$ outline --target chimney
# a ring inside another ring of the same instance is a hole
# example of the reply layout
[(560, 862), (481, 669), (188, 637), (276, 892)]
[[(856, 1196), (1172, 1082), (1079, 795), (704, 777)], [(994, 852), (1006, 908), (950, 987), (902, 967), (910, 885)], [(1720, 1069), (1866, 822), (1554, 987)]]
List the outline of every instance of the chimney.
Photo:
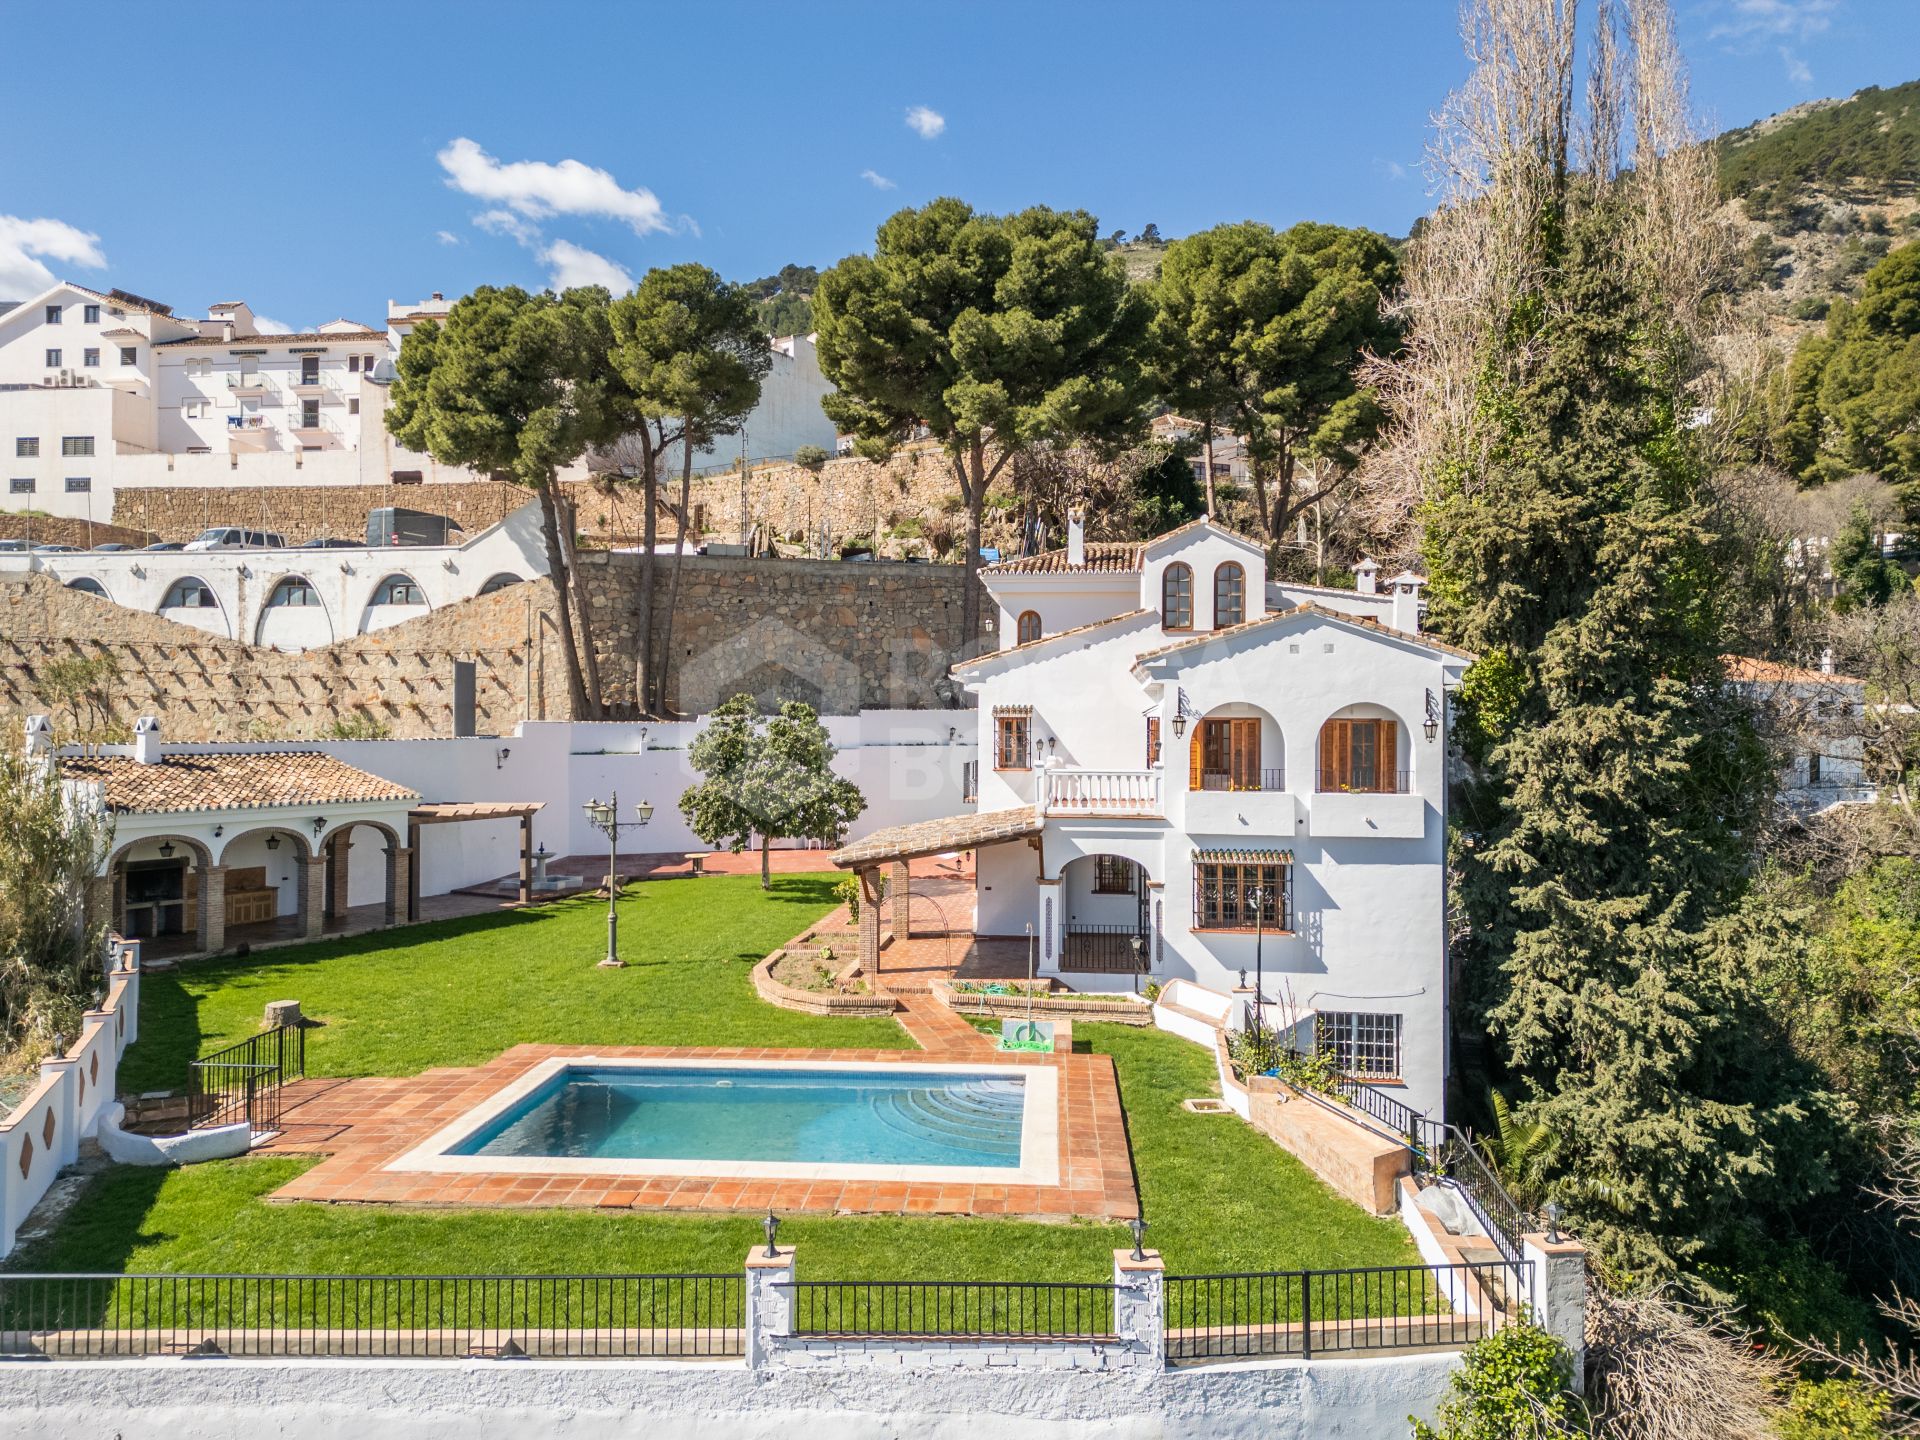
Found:
[(444, 297), (442, 292), (432, 292), (430, 297), (432, 301), (443, 301)]
[(1085, 564), (1084, 509), (1076, 506), (1069, 509), (1067, 527), (1067, 562), (1070, 567), (1079, 568)]
[(1426, 582), (1424, 578), (1404, 570), (1390, 581), (1392, 600), (1388, 624), (1390, 628), (1409, 634), (1419, 634), (1420, 592)]
[(1355, 585), (1357, 593), (1368, 595), (1376, 594), (1379, 565), (1369, 556), (1363, 555), (1354, 567)]
[(52, 742), (52, 729), (49, 716), (44, 715), (30, 715), (25, 722), (25, 751), (28, 758), (51, 754)]
[(134, 759), (141, 764), (157, 764), (162, 760), (160, 729), (157, 718), (152, 716), (142, 716), (135, 722), (133, 743)]

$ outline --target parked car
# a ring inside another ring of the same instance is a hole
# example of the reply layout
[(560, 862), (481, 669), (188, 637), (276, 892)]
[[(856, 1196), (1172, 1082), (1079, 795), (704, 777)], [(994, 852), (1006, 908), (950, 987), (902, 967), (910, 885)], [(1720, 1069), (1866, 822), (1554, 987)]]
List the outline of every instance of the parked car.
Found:
[(77, 553), (80, 548), (72, 545), (56, 543), (43, 543), (31, 546), (33, 552), (42, 553)]
[(399, 507), (387, 507), (370, 511), (367, 520), (366, 544), (373, 547), (443, 545), (450, 543), (450, 531), (460, 528), (448, 517)]
[(128, 550), (129, 546), (120, 542), (107, 542), (91, 547), (95, 552), (120, 552)]
[(286, 548), (284, 537), (276, 533), (252, 530), (239, 527), (214, 527), (204, 531), (183, 547), (189, 551), (208, 551), (242, 549), (275, 549)]
[(363, 543), (359, 541), (335, 537), (317, 537), (301, 543), (293, 548), (306, 549), (364, 548)]
[(143, 552), (175, 552), (184, 550), (185, 546), (182, 542), (161, 541), (142, 547)]
[(24, 539), (16, 538), (0, 539), (0, 553), (19, 553), (27, 551), (30, 547), (28, 542)]

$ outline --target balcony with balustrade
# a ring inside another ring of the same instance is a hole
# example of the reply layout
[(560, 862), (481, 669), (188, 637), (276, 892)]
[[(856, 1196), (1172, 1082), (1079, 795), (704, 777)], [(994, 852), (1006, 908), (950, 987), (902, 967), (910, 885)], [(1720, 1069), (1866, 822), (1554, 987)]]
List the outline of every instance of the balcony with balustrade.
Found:
[(1162, 778), (1158, 770), (1085, 769), (1060, 767), (1043, 770), (1039, 776), (1042, 813), (1048, 817), (1127, 818), (1159, 819), (1163, 817)]

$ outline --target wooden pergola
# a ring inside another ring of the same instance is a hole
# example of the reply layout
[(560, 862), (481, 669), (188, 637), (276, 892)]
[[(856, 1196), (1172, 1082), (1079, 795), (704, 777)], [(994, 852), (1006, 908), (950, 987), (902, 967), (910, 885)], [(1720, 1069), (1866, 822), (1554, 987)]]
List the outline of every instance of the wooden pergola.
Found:
[(891, 883), (888, 899), (892, 910), (892, 928), (897, 943), (907, 940), (910, 897), (909, 864), (913, 859), (1036, 837), (1042, 833), (1046, 822), (1036, 806), (949, 817), (884, 828), (843, 847), (831, 857), (836, 867), (856, 872), (860, 882), (859, 955), (861, 967), (869, 976), (879, 973), (880, 932), (881, 866), (890, 867)]
[(419, 832), (425, 826), (461, 822), (518, 819), (520, 823), (520, 845), (517, 900), (522, 905), (531, 903), (533, 857), (532, 816), (544, 806), (544, 802), (429, 802), (411, 807), (408, 816), (408, 846), (416, 859), (411, 869), (406, 915), (410, 921), (418, 918), (421, 863), (419, 857)]

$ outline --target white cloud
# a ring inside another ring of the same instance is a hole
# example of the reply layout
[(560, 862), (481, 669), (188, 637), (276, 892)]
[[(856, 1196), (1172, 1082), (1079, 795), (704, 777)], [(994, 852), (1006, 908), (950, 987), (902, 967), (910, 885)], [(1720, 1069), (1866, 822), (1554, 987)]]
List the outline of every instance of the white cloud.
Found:
[(436, 231), (436, 238), (442, 245), (453, 246), (463, 243), (459, 236), (445, 229)]
[(631, 273), (610, 259), (562, 239), (539, 251), (536, 258), (550, 267), (550, 284), (555, 291), (589, 285), (602, 285), (618, 296), (633, 288)]
[(896, 189), (895, 181), (869, 168), (860, 172), (860, 177), (876, 189), (884, 191)]
[(1751, 44), (1791, 40), (1804, 40), (1829, 28), (1842, 0), (1726, 0), (1719, 12), (1724, 16), (1709, 30), (1709, 39)]
[(946, 127), (945, 117), (938, 112), (924, 105), (916, 105), (906, 110), (905, 123), (924, 139), (932, 140), (943, 133)]
[(41, 262), (42, 258), (90, 269), (101, 269), (107, 264), (97, 236), (55, 219), (26, 219), (0, 213), (0, 300), (23, 300), (53, 284), (57, 277)]
[(1804, 59), (1787, 47), (1781, 47), (1780, 52), (1789, 80), (1796, 85), (1809, 86), (1813, 84), (1813, 74)]
[(535, 161), (502, 162), (485, 152), (476, 141), (460, 136), (439, 152), (436, 158), (447, 173), (449, 186), (476, 198), (495, 203), (526, 220), (558, 215), (602, 217), (623, 221), (638, 235), (671, 229), (657, 196), (645, 187), (623, 188), (609, 172), (570, 158), (554, 163)]
[(254, 318), (255, 330), (264, 335), (275, 335), (296, 333), (295, 327), (272, 318), (256, 314)]
[(532, 246), (541, 239), (541, 231), (538, 226), (505, 209), (491, 209), (472, 216), (473, 223), (488, 233), (509, 236), (524, 246)]
[(1383, 158), (1375, 158), (1373, 165), (1375, 170), (1390, 181), (1399, 182), (1406, 180), (1410, 173), (1408, 167), (1395, 160)]

